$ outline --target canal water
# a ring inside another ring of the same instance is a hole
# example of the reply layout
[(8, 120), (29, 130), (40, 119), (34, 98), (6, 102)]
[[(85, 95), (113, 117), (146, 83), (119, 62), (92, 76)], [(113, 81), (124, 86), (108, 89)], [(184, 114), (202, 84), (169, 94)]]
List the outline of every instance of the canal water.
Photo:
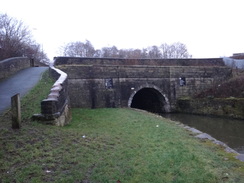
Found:
[(180, 122), (186, 125), (197, 129), (201, 131), (210, 135), (216, 139), (223, 142), (233, 149), (239, 153), (244, 154), (244, 120), (231, 119), (225, 118), (213, 117), (197, 115), (188, 114), (176, 113), (172, 113), (168, 114), (162, 114), (162, 116), (171, 119), (171, 120)]

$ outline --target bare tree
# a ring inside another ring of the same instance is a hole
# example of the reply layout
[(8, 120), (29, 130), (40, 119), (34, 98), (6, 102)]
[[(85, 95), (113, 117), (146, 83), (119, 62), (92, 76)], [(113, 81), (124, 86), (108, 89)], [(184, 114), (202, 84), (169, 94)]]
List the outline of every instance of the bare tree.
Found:
[(101, 57), (105, 57), (118, 58), (119, 56), (119, 51), (116, 46), (111, 46), (113, 47), (103, 47), (101, 50)]
[(104, 47), (100, 50), (95, 50), (90, 42), (87, 39), (86, 43), (78, 42), (73, 42), (69, 43), (63, 47), (61, 51), (62, 51), (65, 56), (91, 57), (101, 57), (120, 58), (135, 59), (148, 58), (152, 59), (171, 58), (190, 58), (191, 56), (189, 54), (185, 45), (181, 43), (175, 43), (170, 45), (166, 44), (167, 43), (161, 45), (160, 47), (156, 46), (152, 46), (147, 48), (143, 48), (142, 50), (138, 49), (119, 49), (115, 46), (109, 47)]
[(133, 59), (138, 59), (143, 58), (142, 55), (142, 51), (139, 49), (128, 49), (124, 50), (124, 57), (122, 58)]
[[(1, 60), (12, 57), (25, 56), (34, 58), (41, 59), (41, 57), (37, 56), (40, 55), (40, 45), (35, 42), (32, 38), (31, 32), (30, 31), (27, 26), (24, 25), (22, 21), (17, 21), (19, 20), (10, 17), (6, 14), (0, 14), (0, 60)], [(42, 55), (42, 59), (43, 58), (46, 57), (46, 55)]]
[(0, 15), (0, 43), (1, 51), (0, 55), (1, 59), (17, 56), (22, 56), (22, 54), (27, 44), (30, 40), (29, 36), (29, 32), (27, 28), (23, 25), (23, 23), (16, 20), (7, 16), (6, 14), (2, 14), (4, 15)]
[(62, 47), (63, 51), (64, 56), (79, 57), (79, 56), (82, 57), (82, 52), (81, 48), (83, 47), (83, 43), (81, 42), (73, 42), (66, 44), (63, 48)]
[(101, 57), (109, 57), (110, 55), (110, 47), (103, 47), (101, 50)]
[(166, 43), (161, 45), (160, 47), (162, 55), (162, 58), (190, 58), (192, 57), (188, 52), (186, 45), (182, 43), (178, 42), (176, 43), (174, 43), (170, 45), (166, 44)]
[(83, 56), (86, 57), (94, 57), (95, 51), (94, 47), (93, 46), (90, 41), (86, 40), (85, 44), (83, 46)]
[(148, 48), (148, 54), (149, 58), (156, 59), (162, 58), (162, 54), (160, 50), (157, 46), (152, 46)]
[(112, 46), (110, 49), (110, 57), (114, 58), (118, 58), (119, 52), (119, 51), (116, 46)]
[(121, 58), (126, 58), (127, 56), (127, 50), (121, 49), (118, 51), (118, 57)]
[(148, 58), (147, 57), (147, 49), (139, 50), (141, 49), (121, 49), (117, 52), (119, 52), (119, 58), (134, 59)]
[(61, 48), (61, 52), (63, 52), (64, 56), (79, 57), (94, 57), (94, 56), (96, 52), (94, 48), (90, 42), (87, 39), (85, 43), (79, 41), (75, 42), (71, 42), (67, 44)]
[(94, 57), (101, 57), (102, 53), (103, 52), (99, 49), (97, 49), (96, 51), (95, 49)]
[(145, 48), (143, 48), (141, 52), (141, 58), (148, 58), (148, 50)]
[(142, 56), (142, 51), (139, 49), (135, 49), (130, 51), (131, 55), (130, 54), (128, 58), (136, 59), (140, 59)]

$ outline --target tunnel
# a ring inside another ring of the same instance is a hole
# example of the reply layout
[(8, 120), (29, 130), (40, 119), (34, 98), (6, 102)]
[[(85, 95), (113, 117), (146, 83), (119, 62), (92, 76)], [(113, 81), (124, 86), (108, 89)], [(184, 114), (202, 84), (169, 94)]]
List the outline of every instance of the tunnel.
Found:
[(167, 111), (166, 107), (165, 109), (166, 103), (164, 96), (157, 90), (153, 88), (144, 88), (136, 92), (136, 93), (133, 97), (130, 107), (144, 110), (155, 113), (162, 113), (167, 112)]

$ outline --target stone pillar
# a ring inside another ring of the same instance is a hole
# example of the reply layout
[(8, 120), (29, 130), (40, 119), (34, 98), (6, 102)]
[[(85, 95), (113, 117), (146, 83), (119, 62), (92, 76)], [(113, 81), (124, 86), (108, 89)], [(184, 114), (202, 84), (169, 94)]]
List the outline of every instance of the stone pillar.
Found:
[(34, 67), (35, 65), (34, 58), (31, 58), (30, 61), (30, 67)]
[(21, 111), (20, 100), (20, 96), (21, 95), (17, 94), (11, 97), (11, 104), (12, 120), (12, 128), (15, 129), (19, 129), (21, 125), (20, 126), (21, 120)]

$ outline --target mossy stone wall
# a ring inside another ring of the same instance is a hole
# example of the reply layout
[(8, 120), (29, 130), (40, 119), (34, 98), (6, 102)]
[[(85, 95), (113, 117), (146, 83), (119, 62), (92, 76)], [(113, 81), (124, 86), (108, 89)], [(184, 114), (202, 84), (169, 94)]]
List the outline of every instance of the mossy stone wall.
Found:
[(235, 118), (240, 119), (244, 119), (244, 98), (211, 98), (207, 99), (179, 99), (177, 102), (177, 111), (180, 112), (193, 114), (210, 115), (218, 116)]

